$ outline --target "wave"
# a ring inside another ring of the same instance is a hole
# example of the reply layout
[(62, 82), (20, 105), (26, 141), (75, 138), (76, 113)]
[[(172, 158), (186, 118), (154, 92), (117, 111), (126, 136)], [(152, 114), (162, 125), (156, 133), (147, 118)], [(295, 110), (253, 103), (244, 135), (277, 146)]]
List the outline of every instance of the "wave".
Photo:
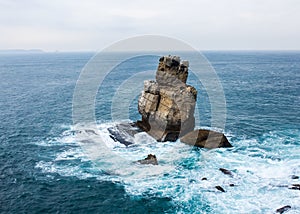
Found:
[[(55, 150), (51, 160), (42, 160), (35, 166), (46, 174), (57, 173), (63, 176), (75, 176), (81, 179), (92, 178), (121, 183), (128, 194), (134, 197), (145, 197), (154, 195), (158, 197), (170, 197), (177, 208), (176, 212), (221, 213), (273, 213), (278, 208), (285, 205), (293, 206), (289, 213), (299, 213), (300, 192), (286, 188), (299, 180), (292, 179), (291, 175), (300, 175), (300, 149), (299, 145), (300, 139), (299, 130), (285, 130), (268, 132), (256, 138), (249, 139), (245, 136), (235, 136), (231, 133), (226, 133), (234, 147), (230, 149), (223, 148), (211, 150), (193, 148), (178, 141), (174, 142), (157, 142), (145, 133), (137, 133), (131, 140), (135, 143), (127, 147), (111, 138), (108, 128), (115, 127), (118, 123), (109, 122), (98, 125), (96, 130), (90, 129), (76, 130), (72, 126), (58, 137), (36, 143), (40, 146), (55, 147), (59, 145), (65, 146), (64, 150)], [(150, 153), (155, 154), (158, 159), (159, 165), (141, 165), (134, 162), (145, 157)], [(233, 176), (224, 175), (218, 168), (226, 168), (232, 172)], [(103, 143), (100, 150), (96, 148), (100, 143), (92, 144), (93, 141), (99, 139), (99, 135)], [(220, 186), (225, 190), (224, 194), (214, 187)], [(80, 131), (83, 135), (79, 138), (75, 135)], [(91, 148), (93, 155), (89, 154)], [(104, 153), (110, 151), (109, 155)]]

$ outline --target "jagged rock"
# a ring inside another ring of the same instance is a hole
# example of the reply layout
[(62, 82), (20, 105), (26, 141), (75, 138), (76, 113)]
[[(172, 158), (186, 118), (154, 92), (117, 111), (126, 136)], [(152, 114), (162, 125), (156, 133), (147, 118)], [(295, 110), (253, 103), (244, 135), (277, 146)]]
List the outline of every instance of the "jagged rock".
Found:
[(200, 147), (209, 148), (228, 147), (232, 147), (225, 136), (221, 133), (207, 130), (198, 130), (194, 131), (195, 123), (194, 113), (197, 96), (197, 90), (192, 86), (186, 84), (188, 73), (189, 61), (181, 61), (179, 56), (169, 56), (160, 57), (156, 75), (156, 81), (152, 80), (148, 80), (144, 81), (144, 89), (138, 101), (138, 111), (142, 116), (142, 120), (136, 122), (137, 126), (159, 141), (175, 141), (180, 137), (182, 142)]
[(194, 131), (193, 131), (180, 138), (180, 141), (184, 143), (198, 147), (211, 149), (215, 148), (226, 147), (232, 147), (232, 146), (229, 142), (224, 134), (215, 131), (199, 129)]
[(149, 154), (146, 158), (142, 160), (140, 160), (136, 161), (141, 164), (147, 164), (158, 165), (158, 163), (157, 159), (155, 155)]
[(144, 92), (143, 92), (139, 100), (139, 113), (147, 115), (149, 113), (154, 112), (158, 109), (157, 108), (159, 101), (159, 95), (155, 95), (150, 93)]
[(291, 206), (287, 205), (287, 206), (282, 207), (276, 210), (276, 213), (280, 213), (281, 214), (289, 210), (290, 208), (291, 210)]
[(137, 122), (137, 125), (153, 137), (158, 141), (176, 141), (180, 137), (193, 130), (195, 125), (194, 110), (197, 97), (197, 90), (193, 87), (186, 84), (188, 73), (188, 68), (189, 64), (188, 61), (181, 61), (179, 56), (166, 56), (161, 58), (160, 57), (158, 68), (156, 74), (156, 82), (148, 80), (144, 82), (144, 89), (139, 99), (138, 106), (138, 111), (142, 116), (142, 120)]
[(182, 61), (181, 63), (180, 57), (176, 56), (165, 56), (161, 58), (160, 58), (158, 67), (156, 75), (156, 81), (161, 85), (165, 85), (172, 86), (175, 80), (176, 83), (178, 80), (185, 84), (187, 80), (188, 74), (188, 68), (189, 64), (188, 61)]
[(133, 140), (134, 135), (142, 131), (141, 128), (140, 130), (136, 124), (137, 123), (121, 123), (113, 127), (108, 128), (108, 130), (110, 134), (109, 136), (116, 142), (118, 142), (127, 146), (131, 145)]
[(155, 81), (151, 80), (145, 80), (144, 83), (144, 92), (149, 93), (156, 95), (159, 95), (159, 90), (158, 85)]

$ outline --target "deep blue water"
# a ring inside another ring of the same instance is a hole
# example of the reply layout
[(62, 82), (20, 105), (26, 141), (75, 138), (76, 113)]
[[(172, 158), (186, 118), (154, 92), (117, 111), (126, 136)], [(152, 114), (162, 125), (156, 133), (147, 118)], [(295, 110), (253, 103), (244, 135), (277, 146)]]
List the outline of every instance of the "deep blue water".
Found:
[[(212, 64), (218, 75), (223, 87), (226, 100), (227, 117), (224, 131), (233, 145), (233, 149), (219, 149), (210, 151), (198, 149), (193, 149), (180, 143), (155, 143), (143, 136), (136, 137), (138, 146), (130, 149), (115, 145), (110, 149), (133, 160), (141, 158), (153, 151), (160, 159), (160, 168), (151, 167), (139, 169), (135, 172), (125, 170), (129, 165), (113, 166), (111, 172), (105, 164), (113, 164), (113, 160), (91, 161), (82, 150), (73, 135), (72, 123), (72, 100), (76, 82), (82, 69), (94, 53), (46, 53), (40, 54), (0, 55), (0, 141), (0, 213), (40, 213), (44, 212), (59, 213), (207, 213), (272, 213), (278, 208), (288, 204), (292, 206), (290, 213), (300, 213), (300, 192), (279, 186), (300, 183), (299, 179), (291, 179), (292, 174), (300, 176), (300, 52), (205, 52), (204, 54)], [(111, 125), (110, 106), (115, 92), (122, 82), (137, 72), (156, 69), (158, 58), (153, 56), (135, 58), (120, 65), (108, 75), (99, 89), (96, 101), (96, 116), (100, 131), (105, 136), (105, 129)], [(211, 112), (209, 98), (202, 85), (191, 73), (188, 81), (199, 90), (197, 102), (200, 119), (197, 126), (210, 127)], [(138, 119), (137, 96), (132, 100), (129, 111), (131, 121)], [(235, 178), (228, 178), (218, 171), (219, 167), (230, 168), (235, 174)], [(227, 189), (226, 193), (220, 193), (213, 188), (217, 185), (222, 185)], [(236, 183), (235, 187), (228, 188), (228, 183)], [(146, 172), (153, 170), (157, 172), (155, 176)], [(201, 181), (201, 177), (208, 177), (208, 182)]]

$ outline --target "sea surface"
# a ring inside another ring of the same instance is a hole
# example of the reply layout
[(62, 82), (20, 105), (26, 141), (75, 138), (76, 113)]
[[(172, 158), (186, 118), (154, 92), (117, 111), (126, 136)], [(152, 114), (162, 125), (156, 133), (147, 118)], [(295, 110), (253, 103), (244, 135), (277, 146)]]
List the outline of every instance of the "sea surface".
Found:
[[(179, 141), (173, 142), (158, 143), (144, 133), (137, 134), (133, 140), (133, 146), (126, 147), (110, 138), (107, 129), (121, 122), (111, 119), (111, 108), (114, 95), (122, 83), (136, 73), (144, 71), (153, 71), (154, 76), (159, 56), (143, 56), (134, 58), (119, 65), (107, 75), (96, 96), (95, 116), (97, 121), (97, 130), (106, 146), (115, 155), (110, 157), (100, 152), (96, 159), (90, 157), (77, 139), (72, 119), (72, 103), (74, 90), (81, 71), (95, 53), (46, 53), (24, 54), (0, 54), (0, 213), (215, 213), (275, 213), (276, 209), (290, 204), (291, 208), (287, 213), (300, 213), (300, 191), (288, 188), (300, 182), (300, 156), (300, 52), (235, 51), (231, 52), (203, 52), (213, 66), (222, 85), (226, 101), (226, 122), (224, 127), (212, 127), (210, 98), (202, 85), (191, 72), (188, 82), (198, 89), (197, 112), (198, 116), (197, 126), (224, 132), (234, 148), (210, 150), (195, 148), (183, 144)], [(140, 118), (137, 109), (137, 101), (140, 87), (129, 107), (129, 121), (134, 121)], [(151, 153), (158, 157), (159, 166), (139, 165), (133, 162), (144, 158)], [(231, 171), (233, 176), (224, 175), (218, 168), (225, 168)], [(218, 191), (214, 186), (221, 186), (226, 192)], [(123, 101), (119, 100), (120, 109)], [(91, 130), (87, 134), (94, 134)]]

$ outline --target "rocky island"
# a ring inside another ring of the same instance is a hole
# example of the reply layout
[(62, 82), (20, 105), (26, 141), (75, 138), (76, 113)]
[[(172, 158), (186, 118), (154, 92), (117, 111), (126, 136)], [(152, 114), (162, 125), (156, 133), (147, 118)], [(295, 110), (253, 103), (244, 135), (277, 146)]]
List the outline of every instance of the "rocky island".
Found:
[(197, 90), (192, 86), (187, 84), (189, 62), (181, 59), (177, 56), (164, 56), (159, 59), (159, 63), (156, 74), (156, 81), (152, 80), (146, 80), (144, 83), (144, 88), (138, 102), (138, 110), (142, 117), (142, 121), (137, 121), (137, 126), (141, 129), (146, 132), (158, 141), (176, 141), (179, 137), (182, 142), (191, 145), (207, 148), (230, 147), (231, 146), (224, 134), (214, 131), (199, 129), (194, 131), (195, 125), (195, 119), (194, 114), (197, 97)]
[(142, 131), (146, 132), (156, 140), (160, 142), (181, 140), (179, 141), (193, 146), (210, 149), (224, 147), (232, 147), (224, 134), (215, 131), (200, 129), (195, 130), (195, 119), (194, 114), (198, 91), (192, 86), (187, 84), (189, 62), (181, 59), (177, 56), (169, 56), (160, 57), (156, 75), (156, 80), (144, 80), (144, 88), (138, 100), (138, 110), (141, 115), (141, 120), (131, 124), (122, 124), (118, 125), (114, 128), (109, 129), (110, 135), (113, 140), (118, 141), (127, 146), (133, 143), (124, 138), (121, 133), (127, 133), (133, 137), (136, 133)]

